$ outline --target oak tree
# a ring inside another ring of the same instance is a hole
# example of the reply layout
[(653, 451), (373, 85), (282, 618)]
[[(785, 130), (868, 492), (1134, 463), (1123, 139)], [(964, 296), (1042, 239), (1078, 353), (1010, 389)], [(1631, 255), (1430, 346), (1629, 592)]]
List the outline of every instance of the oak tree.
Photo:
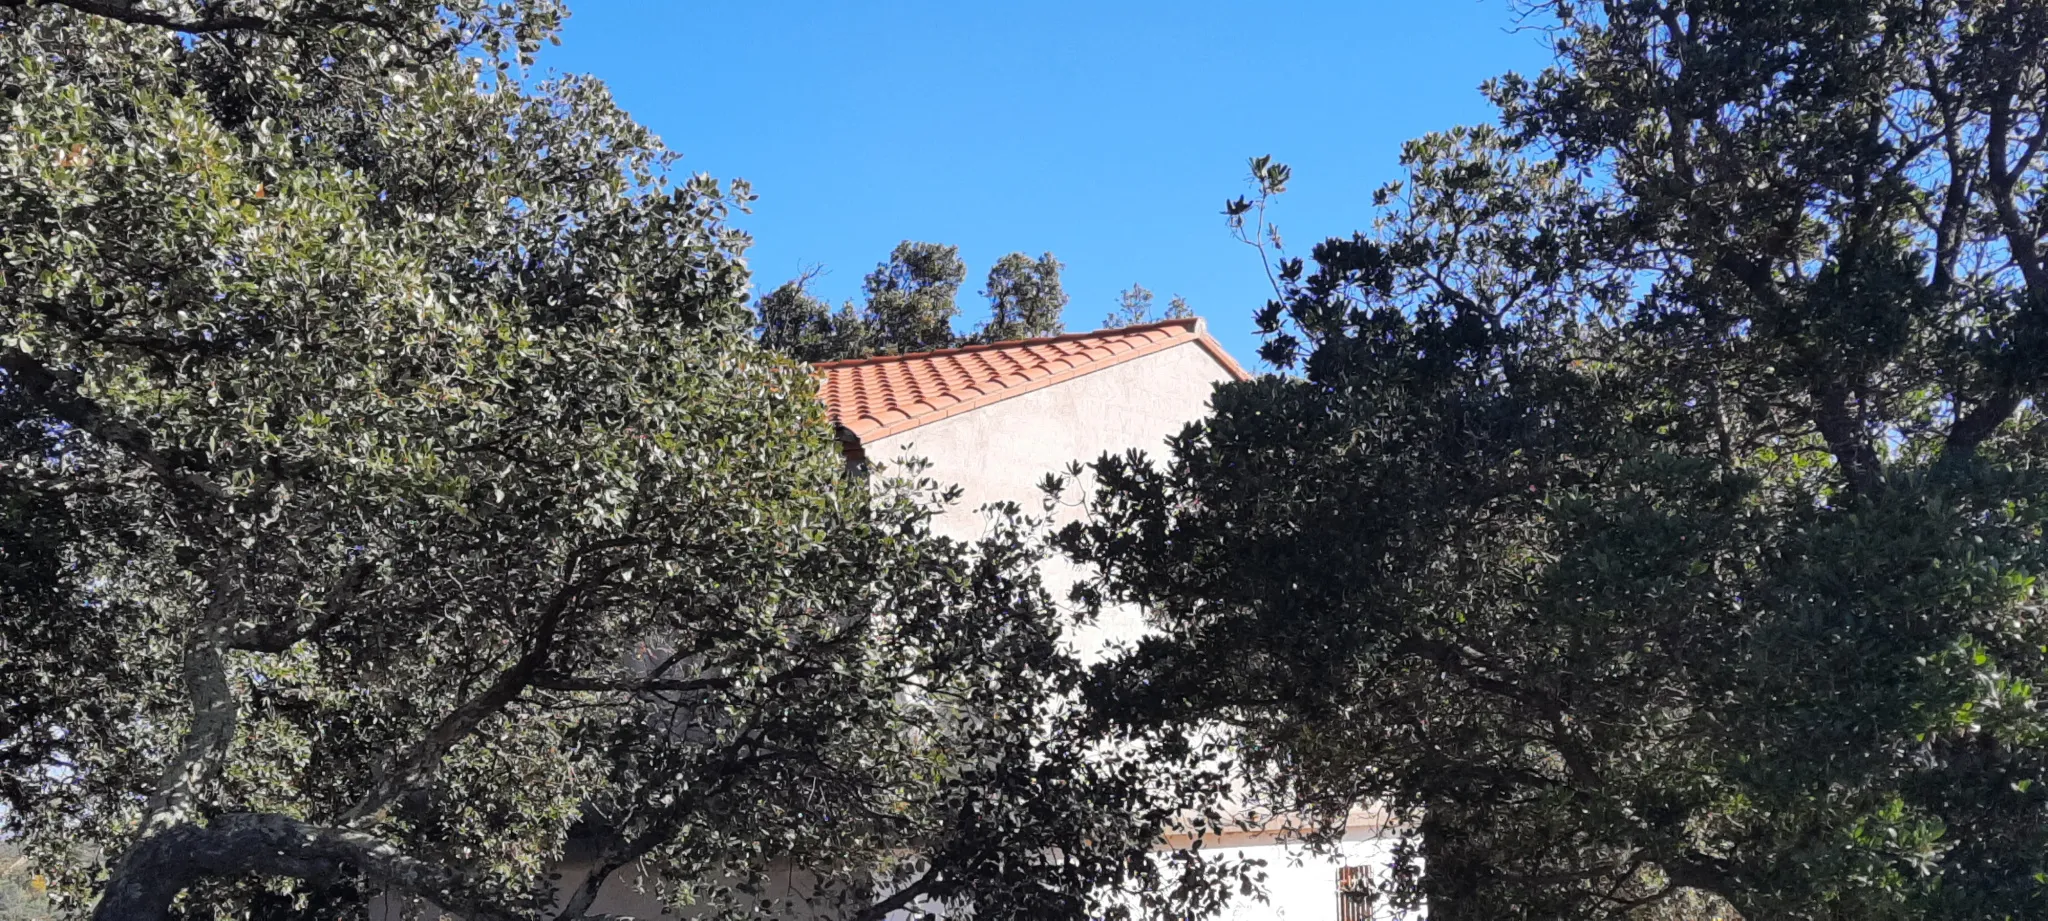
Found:
[[(1555, 68), (1490, 84), (1505, 123), (1412, 142), (1370, 228), (1273, 263), (1279, 296), (1259, 314), (1267, 358), (1293, 372), (1219, 388), (1214, 417), (1187, 430), (1164, 463), (1110, 457), (1095, 466), (1094, 518), (1063, 535), (1069, 550), (1100, 567), (1099, 598), (1146, 604), (1164, 632), (1100, 674), (1094, 692), (1134, 725), (1237, 726), (1249, 778), (1276, 803), (1334, 821), (1355, 803), (1379, 803), (1406, 815), (1422, 839), (1391, 901), (1444, 918), (1619, 918), (1666, 910), (1678, 902), (1755, 919), (2020, 918), (2048, 913), (2048, 723), (2037, 695), (2048, 669), (2047, 566), (2048, 239), (2048, 3), (1943, 0), (1559, 0), (1534, 5), (1554, 23)], [(1252, 241), (1283, 173), (1263, 162), (1260, 195), (1228, 206)]]
[(1035, 260), (1022, 253), (1012, 253), (1003, 257), (990, 269), (983, 295), (989, 299), (989, 318), (972, 338), (985, 342), (1059, 335), (1063, 331), (1062, 314), (1069, 300), (1060, 283), (1061, 263), (1048, 252)]
[[(63, 910), (108, 919), (358, 917), (374, 895), (471, 918), (583, 917), (602, 882), (625, 866), (713, 914), (787, 910), (767, 884), (780, 868), (807, 868), (849, 918), (948, 906), (981, 917), (1074, 917), (1121, 912), (1175, 888), (1144, 855), (1173, 809), (1138, 749), (1096, 745), (1068, 706), (1077, 677), (1022, 532), (1001, 526), (972, 546), (929, 536), (941, 489), (919, 480), (866, 483), (847, 474), (806, 370), (750, 341), (742, 234), (728, 220), (751, 199), (745, 183), (669, 175), (670, 155), (590, 78), (539, 79), (524, 67), (564, 14), (554, 2), (0, 2), (0, 564), (0, 826), (56, 877)], [(962, 272), (948, 249), (909, 247), (870, 287), (906, 305), (903, 343), (940, 332)]]

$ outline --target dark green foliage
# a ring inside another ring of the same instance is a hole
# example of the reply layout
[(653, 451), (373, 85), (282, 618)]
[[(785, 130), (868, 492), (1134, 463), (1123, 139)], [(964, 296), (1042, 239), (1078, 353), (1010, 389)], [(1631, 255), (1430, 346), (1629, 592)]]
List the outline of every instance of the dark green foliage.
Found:
[(990, 317), (973, 338), (985, 342), (1059, 335), (1063, 330), (1061, 316), (1069, 299), (1060, 285), (1060, 264), (1049, 252), (1034, 260), (1022, 253), (1012, 253), (1003, 257), (990, 269), (983, 294), (990, 300)]
[[(1078, 680), (1022, 531), (1000, 525), (973, 546), (929, 537), (936, 485), (848, 479), (806, 370), (749, 340), (743, 235), (727, 219), (751, 198), (743, 183), (666, 179), (670, 155), (587, 78), (523, 85), (519, 62), (552, 33), (561, 11), (549, 3), (112, 4), (75, 0), (0, 7), (0, 644), (0, 831), (63, 872), (61, 909), (111, 919), (360, 917), (369, 894), (425, 898), (467, 918), (533, 918), (559, 897), (567, 920), (588, 909), (587, 890), (555, 891), (549, 875), (571, 843), (602, 871), (635, 865), (710, 911), (743, 915), (779, 868), (815, 869), (851, 908), (879, 911), (877, 882), (996, 918), (1083, 917), (1122, 910), (1099, 901), (1120, 887), (1174, 894), (1143, 857), (1171, 809), (1169, 783), (1124, 749), (1098, 750), (1066, 707)], [(947, 248), (906, 246), (870, 284), (896, 337), (941, 337), (963, 270)], [(810, 307), (788, 292), (799, 340)]]
[(966, 267), (959, 257), (957, 247), (904, 240), (892, 253), (890, 258), (867, 276), (864, 283), (867, 300), (862, 317), (869, 334), (872, 353), (887, 354), (926, 351), (951, 347), (959, 342), (951, 323), (958, 313), (956, 302), (958, 291), (966, 276)]
[(1105, 317), (1102, 326), (1106, 328), (1117, 328), (1150, 322), (1154, 299), (1154, 293), (1135, 282), (1132, 287), (1119, 295), (1119, 303), (1117, 309)]
[[(1562, 21), (1556, 70), (1495, 83), (1506, 130), (1459, 131), (1410, 144), (1407, 182), (1385, 189), (1373, 228), (1274, 263), (1279, 296), (1261, 315), (1269, 358), (1300, 372), (1221, 388), (1214, 418), (1186, 432), (1165, 465), (1104, 459), (1093, 521), (1064, 533), (1067, 547), (1104, 570), (1103, 597), (1145, 603), (1168, 633), (1099, 675), (1093, 691), (1135, 725), (1236, 724), (1252, 783), (1310, 813), (1334, 817), (1353, 802), (1384, 802), (1419, 821), (1427, 893), (1431, 918), (1617, 918), (1731, 907), (1750, 919), (2010, 919), (2048, 916), (2048, 724), (2036, 692), (2048, 675), (2048, 629), (2039, 582), (2048, 569), (2048, 428), (2040, 410), (2048, 368), (2042, 121), (2048, 101), (2048, 3), (1674, 1), (1543, 4)], [(1230, 206), (1234, 221), (1262, 220), (1271, 182)]]
[(958, 312), (956, 298), (967, 271), (956, 247), (904, 240), (863, 282), (867, 301), (858, 311), (851, 302), (835, 311), (805, 290), (812, 274), (787, 282), (759, 299), (754, 306), (756, 336), (763, 346), (803, 362), (814, 362), (951, 348), (963, 342), (951, 325)]
[(754, 303), (756, 337), (763, 347), (800, 361), (812, 363), (869, 354), (870, 346), (867, 326), (849, 304), (834, 313), (828, 304), (807, 292), (804, 278), (784, 283)]

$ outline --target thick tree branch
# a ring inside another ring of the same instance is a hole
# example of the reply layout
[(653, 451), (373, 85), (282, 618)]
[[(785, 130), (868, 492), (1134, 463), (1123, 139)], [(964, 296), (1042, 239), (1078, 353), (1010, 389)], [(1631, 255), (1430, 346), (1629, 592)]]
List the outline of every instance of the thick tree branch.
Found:
[(167, 921), (177, 893), (202, 880), (264, 875), (323, 882), (352, 872), (393, 892), (426, 898), (444, 911), (472, 921), (524, 921), (529, 914), (485, 897), (465, 874), (411, 857), (381, 839), (353, 830), (316, 826), (277, 814), (236, 814), (221, 817), (206, 826), (185, 822), (157, 831), (128, 852), (114, 871), (93, 914), (95, 921)]
[(1956, 278), (1956, 267), (1960, 254), (1971, 208), (1976, 163), (1964, 155), (1963, 132), (1965, 128), (1963, 117), (1944, 86), (1942, 75), (1929, 75), (1930, 92), (1942, 114), (1941, 139), (1949, 169), (1949, 176), (1944, 193), (1941, 213), (1934, 227), (1936, 245), (1931, 285), (1936, 295), (1944, 296), (1953, 288)]
[(1490, 674), (1474, 661), (1477, 657), (1474, 653), (1450, 643), (1417, 637), (1412, 637), (1402, 642), (1400, 649), (1450, 671), (1472, 687), (1531, 708), (1551, 727), (1543, 738), (1564, 762), (1574, 781), (1585, 792), (1589, 793), (1605, 786), (1591, 754), (1571, 733), (1569, 709), (1563, 701), (1548, 693), (1524, 687)]
[[(2017, 167), (2010, 161), (2012, 118), (2010, 86), (2002, 83), (1991, 101), (1985, 146), (1989, 191), (1998, 226), (2025, 288), (2021, 313), (2039, 312), (2048, 301), (2048, 265), (2044, 265), (2038, 246), (2040, 226), (2023, 215), (2017, 197), (2021, 177), (2038, 154), (2040, 136), (2023, 151)], [(1944, 460), (1953, 463), (1964, 461), (2019, 408), (2023, 397), (2010, 383), (2002, 385), (1967, 413), (1960, 412), (1944, 443)]]
[[(208, 598), (186, 647), (182, 667), (182, 680), (192, 713), (176, 758), (171, 761), (146, 805), (142, 834), (146, 836), (191, 819), (201, 788), (212, 780), (226, 759), (237, 729), (240, 710), (227, 675), (226, 655), (232, 643), (232, 626), (242, 610), (241, 561), (237, 559), (214, 560), (207, 578)], [(147, 468), (170, 492), (206, 509), (202, 518), (213, 519), (227, 497), (226, 491), (207, 477), (174, 463), (158, 450), (149, 431), (116, 417), (95, 402), (79, 394), (69, 375), (61, 374), (16, 347), (0, 350), (0, 372), (35, 404), (52, 416), (121, 451)]]
[(612, 874), (628, 863), (628, 859), (610, 858), (598, 862), (565, 901), (562, 909), (557, 913), (555, 921), (575, 921), (586, 916), (591, 906)]
[[(222, 3), (207, 4), (201, 15), (195, 18), (183, 18), (152, 10), (133, 0), (40, 0), (41, 4), (61, 7), (130, 24), (148, 26), (196, 35), (234, 31), (252, 31), (273, 32), (292, 27), (324, 27), (338, 25), (361, 25), (389, 32), (398, 32), (394, 23), (363, 11), (314, 10), (288, 19), (229, 12)], [(21, 7), (29, 4), (29, 0), (0, 0), (0, 7)]]
[[(557, 691), (637, 694), (690, 693), (731, 689), (741, 685), (740, 679), (729, 676), (719, 676), (684, 679), (674, 678), (606, 678), (543, 672), (534, 676), (528, 685), (532, 688)], [(829, 670), (822, 666), (811, 665), (792, 668), (758, 681), (759, 686), (771, 688), (789, 684), (823, 675)]]
[(1962, 462), (1973, 456), (1978, 446), (2016, 412), (2022, 401), (2020, 395), (2012, 389), (2003, 389), (1961, 416), (1953, 425), (1945, 441), (1943, 459), (1951, 463)]
[(567, 898), (554, 921), (576, 921), (585, 917), (609, 877), (619, 869), (641, 858), (673, 837), (679, 821), (708, 802), (726, 793), (744, 773), (744, 769), (769, 761), (781, 760), (778, 754), (764, 755), (755, 750), (759, 740), (754, 728), (743, 731), (724, 747), (705, 774), (717, 779), (707, 787), (695, 787), (686, 795), (676, 795), (665, 805), (641, 820), (644, 830), (627, 841), (612, 835), (605, 835), (591, 872)]
[(894, 891), (888, 896), (872, 904), (855, 916), (853, 921), (883, 921), (889, 914), (905, 907), (937, 886), (942, 877), (941, 865), (934, 863), (912, 883)]
[(2009, 162), (2011, 115), (2010, 100), (2002, 88), (1992, 101), (1986, 144), (1989, 177), (1994, 208), (2011, 257), (2031, 294), (2037, 297), (2048, 291), (2048, 267), (2044, 267), (2038, 249), (2039, 227), (2029, 222), (2021, 212), (2016, 197), (2020, 176)]
[(618, 679), (544, 672), (535, 675), (528, 685), (534, 689), (555, 691), (636, 694), (659, 693), (690, 693), (729, 689), (737, 685), (737, 680), (730, 677), (710, 677), (691, 679)]
[(621, 566), (606, 567), (586, 578), (578, 578), (577, 571), (584, 556), (594, 551), (595, 545), (573, 554), (565, 565), (564, 584), (555, 592), (533, 629), (527, 650), (514, 662), (502, 670), (485, 691), (459, 705), (423, 736), (400, 760), (382, 770), (366, 795), (342, 817), (345, 825), (360, 826), (404, 793), (416, 787), (455, 745), (525, 692), (546, 665), (558, 639), (561, 623), (586, 592), (600, 584)]
[(1749, 894), (1749, 888), (1744, 885), (1734, 865), (1729, 861), (1696, 851), (1691, 851), (1679, 858), (1659, 861), (1659, 866), (1672, 886), (1712, 893), (1734, 905), (1750, 917), (1744, 896)]
[(178, 755), (167, 767), (146, 807), (142, 835), (146, 836), (193, 819), (202, 787), (212, 781), (227, 761), (239, 724), (239, 706), (227, 673), (228, 627), (241, 605), (240, 561), (218, 562), (209, 580), (211, 596), (206, 607), (205, 621), (197, 626), (188, 642), (182, 666), (183, 681), (192, 712)]
[(1848, 387), (1839, 383), (1816, 388), (1812, 395), (1815, 401), (1815, 424), (1829, 450), (1841, 468), (1851, 493), (1863, 496), (1874, 496), (1882, 489), (1883, 471), (1869, 433), (1850, 411)]
[[(1851, 494), (1873, 496), (1883, 487), (1884, 475), (1871, 434), (1851, 411), (1849, 401), (1852, 390), (1847, 382), (1839, 379), (1811, 385), (1813, 423), (1842, 470)], [(1720, 262), (1765, 305), (1777, 310), (1785, 309), (1784, 299), (1773, 282), (1770, 270), (1751, 256), (1732, 254)]]
[(0, 351), (0, 371), (36, 405), (60, 420), (101, 441), (118, 448), (145, 466), (175, 494), (218, 500), (226, 498), (227, 491), (203, 475), (178, 465), (160, 453), (147, 430), (115, 417), (95, 402), (80, 395), (68, 379), (20, 349), (11, 347)]

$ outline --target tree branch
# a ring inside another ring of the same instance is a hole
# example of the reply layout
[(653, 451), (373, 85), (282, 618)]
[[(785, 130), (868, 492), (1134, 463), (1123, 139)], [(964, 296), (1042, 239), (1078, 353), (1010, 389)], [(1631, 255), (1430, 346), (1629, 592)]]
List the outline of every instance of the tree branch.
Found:
[(1814, 421), (1825, 443), (1841, 468), (1852, 494), (1874, 496), (1883, 486), (1883, 474), (1881, 465), (1868, 433), (1849, 410), (1847, 386), (1838, 383), (1814, 388), (1815, 412)]
[(1945, 295), (1954, 286), (1956, 269), (1968, 220), (1973, 187), (1974, 163), (1964, 156), (1960, 110), (1943, 86), (1941, 77), (1930, 73), (1930, 92), (1942, 114), (1942, 141), (1949, 168), (1949, 179), (1944, 194), (1941, 214), (1934, 228), (1936, 243), (1931, 285), (1937, 295)]
[(326, 594), (318, 611), (289, 623), (279, 624), (248, 625), (237, 631), (229, 641), (231, 648), (245, 651), (274, 654), (283, 652), (302, 640), (319, 634), (331, 627), (352, 605), (372, 569), (367, 561), (357, 561), (347, 566)]
[[(1998, 223), (2012, 260), (2019, 271), (2025, 292), (2021, 313), (2037, 312), (2048, 299), (2048, 265), (2044, 265), (2038, 247), (2039, 227), (2023, 216), (2015, 199), (2019, 177), (2038, 153), (2040, 137), (2024, 150), (2017, 170), (2009, 160), (2012, 124), (2009, 83), (2001, 83), (1991, 103), (1985, 145), (1990, 193)], [(2006, 382), (1967, 413), (1961, 413), (1944, 441), (1943, 460), (1952, 463), (1965, 461), (1974, 454), (1978, 446), (2017, 410), (2023, 399), (2015, 387)]]
[(1992, 101), (1986, 143), (1989, 179), (1993, 190), (1993, 206), (2011, 255), (2031, 294), (2038, 296), (2048, 289), (2048, 267), (2043, 267), (2038, 250), (2038, 228), (2030, 225), (2015, 203), (2015, 188), (2019, 178), (2009, 162), (2011, 119), (2010, 100), (2002, 87)]
[(854, 917), (853, 921), (882, 921), (891, 913), (907, 906), (913, 901), (931, 891), (940, 880), (941, 866), (935, 862), (914, 882), (893, 892), (887, 897), (872, 904)]
[(207, 500), (220, 500), (228, 496), (224, 489), (203, 475), (175, 464), (160, 453), (147, 430), (113, 416), (97, 403), (80, 395), (68, 379), (20, 349), (11, 347), (0, 351), (0, 371), (38, 406), (60, 420), (104, 442), (120, 449), (152, 471), (175, 494), (200, 496)]
[[(529, 682), (529, 687), (546, 690), (637, 694), (684, 693), (731, 689), (740, 685), (740, 680), (729, 676), (705, 677), (685, 679), (644, 678), (615, 679), (541, 672)], [(808, 665), (792, 668), (760, 680), (758, 685), (770, 688), (788, 684), (825, 674), (829, 670), (823, 666)]]
[(1743, 897), (1748, 890), (1730, 861), (1695, 851), (1691, 851), (1679, 858), (1658, 861), (1658, 865), (1673, 886), (1713, 893), (1732, 904), (1746, 917), (1752, 917)]
[[(43, 4), (68, 8), (85, 14), (99, 16), (130, 24), (156, 27), (187, 34), (198, 35), (231, 31), (255, 31), (274, 32), (288, 26), (307, 26), (360, 25), (392, 33), (399, 31), (393, 23), (365, 12), (315, 11), (292, 20), (226, 12), (221, 4), (209, 4), (198, 18), (184, 19), (143, 8), (132, 0), (40, 0)], [(27, 5), (27, 0), (0, 0), (0, 7), (21, 7)]]
[(322, 881), (353, 872), (392, 891), (426, 898), (438, 908), (471, 921), (527, 921), (527, 913), (485, 897), (464, 873), (403, 854), (386, 841), (357, 831), (312, 825), (278, 814), (235, 814), (220, 817), (206, 827), (184, 822), (153, 833), (125, 855), (108, 882), (92, 916), (97, 921), (168, 921), (177, 893), (204, 879), (258, 875)]
[(485, 691), (456, 707), (422, 737), (401, 760), (379, 772), (371, 790), (341, 818), (344, 825), (360, 826), (403, 793), (409, 791), (461, 740), (524, 693), (546, 664), (553, 651), (562, 620), (588, 590), (601, 583), (621, 566), (608, 567), (586, 579), (575, 577), (582, 557), (614, 542), (604, 542), (573, 553), (565, 566), (564, 583), (555, 593), (532, 632), (531, 644), (520, 658), (502, 670)]
[(1401, 651), (1420, 657), (1453, 673), (1473, 687), (1531, 708), (1550, 724), (1551, 731), (1541, 738), (1555, 750), (1582, 791), (1590, 793), (1604, 786), (1591, 752), (1572, 736), (1569, 727), (1569, 711), (1564, 702), (1553, 695), (1521, 686), (1489, 674), (1472, 661), (1476, 655), (1449, 643), (1411, 636), (1400, 644)]
[(1993, 395), (1959, 418), (1951, 428), (1944, 445), (1943, 460), (1952, 463), (1967, 461), (1975, 452), (1976, 448), (2013, 414), (2021, 404), (2023, 398), (2014, 390), (2006, 388)]
[(725, 746), (715, 762), (715, 770), (705, 772), (718, 778), (707, 788), (699, 787), (683, 795), (676, 795), (644, 822), (645, 830), (622, 844), (615, 835), (606, 834), (596, 856), (594, 868), (565, 902), (554, 921), (577, 921), (584, 918), (610, 875), (625, 865), (641, 858), (673, 837), (677, 821), (710, 800), (726, 793), (742, 774), (742, 769), (767, 761), (780, 760), (780, 755), (741, 754), (754, 751), (758, 739), (755, 729), (749, 727)]
[(168, 765), (147, 805), (141, 835), (146, 836), (192, 819), (200, 788), (214, 778), (225, 763), (239, 726), (239, 708), (227, 672), (228, 628), (240, 603), (239, 562), (218, 562), (209, 580), (211, 592), (204, 621), (192, 633), (182, 663), (183, 682), (193, 713), (182, 739), (179, 756)]

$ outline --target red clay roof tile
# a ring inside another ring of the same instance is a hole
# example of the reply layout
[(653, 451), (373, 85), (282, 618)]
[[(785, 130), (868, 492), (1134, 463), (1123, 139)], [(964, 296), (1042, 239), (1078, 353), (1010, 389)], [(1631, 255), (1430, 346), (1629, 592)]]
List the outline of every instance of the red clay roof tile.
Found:
[(1184, 343), (1196, 342), (1239, 380), (1250, 378), (1204, 330), (1200, 320), (1191, 318), (1038, 339), (1016, 340), (939, 351), (836, 361), (816, 365), (821, 395), (834, 423), (864, 443)]

